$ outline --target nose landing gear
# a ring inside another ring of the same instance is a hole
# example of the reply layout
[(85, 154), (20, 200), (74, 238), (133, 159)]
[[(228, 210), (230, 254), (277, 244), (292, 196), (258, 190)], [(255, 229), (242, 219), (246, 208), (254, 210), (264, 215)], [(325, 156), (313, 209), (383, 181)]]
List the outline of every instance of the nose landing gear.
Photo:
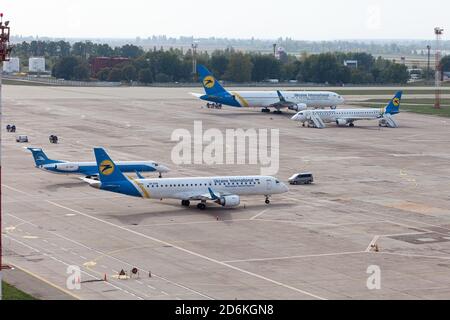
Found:
[(266, 196), (265, 201), (266, 204), (270, 204), (270, 201), (269, 196)]

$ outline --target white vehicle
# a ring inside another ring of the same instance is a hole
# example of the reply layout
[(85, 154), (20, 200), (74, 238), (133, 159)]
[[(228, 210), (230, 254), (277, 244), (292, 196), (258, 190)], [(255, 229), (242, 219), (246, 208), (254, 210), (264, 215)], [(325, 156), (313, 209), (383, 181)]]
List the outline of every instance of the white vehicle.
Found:
[(261, 195), (265, 196), (265, 203), (270, 204), (269, 197), (274, 194), (279, 194), (288, 192), (288, 187), (274, 177), (266, 176), (229, 176), (207, 177), (177, 178), (144, 179), (139, 173), (137, 179), (125, 176), (102, 148), (95, 148), (94, 151), (97, 163), (99, 175), (99, 181), (94, 179), (84, 178), (83, 180), (89, 183), (93, 187), (112, 192), (138, 197), (153, 199), (180, 199), (183, 206), (189, 206), (191, 201), (200, 201), (197, 206), (200, 210), (205, 210), (207, 201), (212, 201), (226, 208), (240, 206), (240, 195)]
[(205, 95), (194, 93), (191, 94), (208, 102), (218, 103), (229, 106), (241, 108), (262, 108), (262, 112), (270, 112), (270, 108), (274, 108), (276, 113), (281, 113), (280, 109), (286, 108), (297, 112), (309, 108), (333, 108), (344, 103), (343, 97), (336, 93), (327, 91), (233, 91), (227, 92), (222, 86), (214, 77), (207, 68), (202, 65), (198, 65), (197, 69), (205, 91)]
[(28, 143), (29, 141), (28, 142), (28, 137), (25, 135), (20, 135), (16, 137), (16, 142), (21, 143)]
[(320, 110), (306, 110), (299, 112), (290, 119), (301, 122), (305, 127), (305, 123), (308, 127), (312, 126), (318, 128), (325, 128), (325, 123), (331, 123), (335, 122), (338, 126), (343, 126), (348, 125), (353, 128), (354, 122), (358, 120), (379, 120), (379, 126), (385, 126), (395, 128), (399, 126), (392, 116), (399, 113), (399, 110), (402, 94), (400, 90), (389, 103), (386, 107), (379, 109), (375, 108), (353, 109)]

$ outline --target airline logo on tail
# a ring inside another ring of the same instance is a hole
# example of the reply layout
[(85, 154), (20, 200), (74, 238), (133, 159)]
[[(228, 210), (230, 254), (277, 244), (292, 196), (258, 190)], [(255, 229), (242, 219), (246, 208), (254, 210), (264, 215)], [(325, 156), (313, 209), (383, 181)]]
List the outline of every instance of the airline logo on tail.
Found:
[(396, 98), (393, 99), (393, 105), (397, 107), (400, 105), (400, 99), (396, 97)]
[(113, 162), (109, 160), (105, 160), (101, 162), (99, 168), (100, 166), (100, 171), (102, 174), (107, 176), (112, 174), (113, 173), (115, 168)]
[(204, 87), (209, 89), (214, 87), (215, 83), (215, 80), (213, 76), (207, 76), (203, 79), (203, 83)]

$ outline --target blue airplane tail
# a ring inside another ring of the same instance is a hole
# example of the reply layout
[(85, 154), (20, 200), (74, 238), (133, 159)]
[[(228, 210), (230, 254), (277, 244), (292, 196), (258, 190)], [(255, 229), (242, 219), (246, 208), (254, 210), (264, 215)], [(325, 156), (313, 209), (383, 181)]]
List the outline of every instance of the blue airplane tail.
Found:
[(207, 95), (218, 95), (228, 93), (219, 82), (208, 69), (204, 66), (200, 64), (198, 65), (197, 66), (197, 70), (201, 82)]
[(137, 188), (137, 186), (128, 179), (121, 171), (112, 160), (103, 148), (94, 148), (94, 152), (97, 164), (99, 174), (99, 178), (101, 183), (101, 189), (109, 191), (128, 195), (132, 196), (141, 197), (142, 195)]
[(40, 166), (49, 164), (58, 163), (62, 163), (63, 161), (49, 159), (46, 154), (45, 154), (41, 148), (37, 148), (29, 147), (27, 149), (32, 152), (33, 157), (35, 161), (36, 166)]
[(398, 91), (395, 95), (394, 97), (385, 108), (385, 113), (388, 114), (395, 115), (393, 114), (398, 114), (400, 111), (400, 105), (403, 91)]

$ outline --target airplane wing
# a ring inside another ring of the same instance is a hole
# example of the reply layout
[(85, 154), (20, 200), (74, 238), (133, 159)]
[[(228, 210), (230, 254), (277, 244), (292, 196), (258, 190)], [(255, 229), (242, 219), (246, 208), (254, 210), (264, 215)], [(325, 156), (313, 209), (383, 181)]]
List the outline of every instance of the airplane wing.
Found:
[[(279, 99), (279, 101), (268, 106), (270, 109), (270, 107), (278, 109), (284, 108), (288, 108), (292, 110), (301, 111), (298, 107), (297, 108), (298, 104), (294, 102), (286, 100), (285, 98), (279, 90), (277, 90), (277, 94)], [(306, 109), (306, 104), (305, 107)]]
[(211, 201), (215, 201), (219, 199), (224, 196), (230, 195), (232, 194), (226, 193), (222, 193), (213, 191), (211, 188), (208, 188), (208, 193), (199, 194), (191, 193), (185, 193), (179, 196), (185, 200), (194, 200)]

